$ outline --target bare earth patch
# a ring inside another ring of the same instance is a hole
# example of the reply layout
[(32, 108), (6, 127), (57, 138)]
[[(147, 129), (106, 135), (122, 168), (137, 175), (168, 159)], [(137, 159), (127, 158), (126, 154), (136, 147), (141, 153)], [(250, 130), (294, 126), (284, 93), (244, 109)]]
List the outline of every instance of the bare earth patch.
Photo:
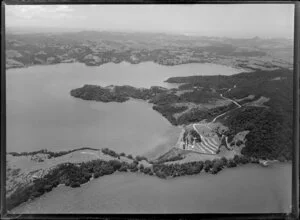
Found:
[(251, 106), (260, 107), (264, 107), (268, 108), (269, 107), (263, 104), (267, 102), (271, 99), (266, 97), (262, 96), (260, 98), (256, 100), (246, 104), (246, 106)]
[(176, 91), (175, 95), (179, 96), (185, 93), (192, 92), (194, 91), (192, 90), (180, 90)]
[[(221, 143), (226, 136), (219, 137), (216, 133), (222, 134), (229, 129), (220, 122), (208, 123), (204, 120), (196, 124), (191, 124), (184, 127), (184, 130), (188, 132), (195, 128), (204, 136), (215, 140), (219, 145), (219, 152), (216, 154), (206, 154), (199, 152), (191, 150), (182, 150), (181, 154), (185, 157), (181, 160), (169, 162), (166, 162), (166, 164), (183, 163), (195, 161), (201, 161), (217, 159), (224, 157), (228, 159), (232, 159), (236, 155), (241, 155), (241, 151), (245, 144), (245, 137), (250, 131), (245, 131), (237, 133), (234, 137), (232, 143), (232, 147), (228, 143), (226, 148), (225, 143)], [(183, 149), (180, 143), (183, 143), (179, 137), (178, 145), (177, 143), (176, 147), (182, 149)]]
[(239, 99), (233, 99), (236, 101), (240, 102), (241, 101), (248, 100), (252, 100), (256, 97), (253, 95), (247, 95), (249, 96)]
[(243, 131), (236, 134), (233, 139), (233, 142), (236, 143), (239, 141), (245, 142), (245, 139), (246, 135), (250, 132), (247, 130), (245, 131)]
[(185, 158), (181, 160), (175, 161), (166, 162), (165, 164), (176, 164), (176, 163), (180, 164), (190, 162), (196, 161), (200, 161), (211, 160), (221, 158), (219, 155), (214, 155), (202, 154), (190, 151), (185, 151), (184, 156)]
[(276, 77), (270, 80), (272, 81), (276, 80), (274, 81), (279, 80), (283, 80), (288, 78), (286, 77)]
[(176, 103), (172, 106), (177, 107), (184, 107), (182, 106), (189, 108), (184, 111), (179, 113), (177, 113), (173, 114), (174, 118), (178, 119), (181, 115), (185, 114), (193, 110), (200, 110), (207, 111), (207, 110), (219, 107), (224, 106), (231, 104), (231, 101), (229, 100), (221, 99), (217, 99), (215, 100), (208, 102), (210, 103), (205, 103), (197, 104), (190, 102), (180, 103)]

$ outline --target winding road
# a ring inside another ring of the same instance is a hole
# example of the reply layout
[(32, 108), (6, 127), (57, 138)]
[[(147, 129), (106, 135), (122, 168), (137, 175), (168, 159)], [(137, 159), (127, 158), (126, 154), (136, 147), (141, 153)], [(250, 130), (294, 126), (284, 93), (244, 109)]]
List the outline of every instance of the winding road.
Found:
[[(211, 122), (205, 123), (204, 126), (205, 126), (211, 130), (212, 130), (209, 126), (210, 123), (214, 123), (218, 118), (226, 114), (230, 111), (232, 110), (229, 110), (215, 117)], [(196, 126), (198, 125), (204, 125), (202, 124), (198, 123), (194, 123), (193, 125), (193, 129), (200, 135), (201, 139), (205, 141), (205, 144), (208, 139), (202, 136), (202, 135), (198, 130)], [(235, 104), (236, 106), (237, 104), (237, 108), (241, 108), (242, 106), (237, 102), (229, 98), (223, 96), (223, 94), (220, 94), (220, 96), (224, 99), (229, 100)], [(234, 87), (227, 90), (227, 92), (231, 91), (234, 88), (236, 88), (236, 85), (234, 85)], [(226, 136), (226, 144), (228, 148), (228, 140)]]
[(224, 97), (223, 94), (220, 94), (220, 96), (224, 99), (229, 100), (238, 106), (239, 109), (241, 106), (240, 104), (233, 100), (229, 98)]
[[(230, 111), (232, 110), (228, 110), (228, 111), (221, 114), (217, 116), (210, 122), (205, 124), (205, 126), (209, 128), (210, 129), (211, 129), (208, 125), (208, 124), (213, 123), (220, 117), (226, 114)], [(235, 104), (236, 106), (237, 104), (237, 108), (241, 108), (242, 106), (238, 103), (235, 101), (229, 98), (223, 96), (223, 94), (220, 94), (220, 96), (224, 99), (229, 100)], [(197, 129), (196, 130), (196, 125), (198, 125), (201, 123), (194, 123), (193, 126), (194, 129), (199, 133)], [(230, 90), (231, 89), (227, 90), (230, 91)]]

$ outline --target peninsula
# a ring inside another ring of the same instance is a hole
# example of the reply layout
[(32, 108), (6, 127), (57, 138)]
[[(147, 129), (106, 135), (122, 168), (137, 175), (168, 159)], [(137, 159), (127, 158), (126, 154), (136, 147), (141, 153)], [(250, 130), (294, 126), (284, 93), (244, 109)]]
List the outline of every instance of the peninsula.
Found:
[[(159, 87), (151, 87), (150, 89), (140, 88), (136, 88), (129, 86), (111, 86), (105, 87), (89, 85), (85, 85), (81, 88), (71, 90), (70, 94), (77, 98), (106, 102), (123, 102), (131, 98), (141, 99), (153, 104), (153, 109), (159, 112), (170, 121), (173, 125), (183, 125), (185, 130), (182, 140), (181, 149), (184, 146), (191, 150), (199, 148), (201, 140), (205, 143), (199, 150), (200, 153), (207, 152), (215, 153), (219, 151), (221, 146), (225, 146), (228, 150), (237, 144), (240, 148), (243, 155), (250, 157), (265, 159), (291, 160), (292, 145), (291, 141), (292, 131), (292, 71), (285, 69), (278, 69), (280, 70), (246, 72), (237, 74), (230, 76), (202, 76), (180, 77), (169, 78), (166, 82), (173, 83), (182, 83), (177, 89), (167, 89)], [(241, 141), (236, 141), (235, 136), (242, 134), (243, 137)], [(212, 139), (206, 139), (205, 137), (216, 136)], [(210, 127), (207, 128), (208, 120)], [(191, 142), (197, 142), (198, 139), (198, 144)]]

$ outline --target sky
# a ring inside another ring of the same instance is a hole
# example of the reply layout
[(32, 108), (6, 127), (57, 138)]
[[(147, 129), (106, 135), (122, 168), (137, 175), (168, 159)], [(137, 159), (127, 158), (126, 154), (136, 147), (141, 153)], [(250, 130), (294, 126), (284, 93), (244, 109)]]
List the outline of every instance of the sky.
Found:
[(127, 31), (144, 32), (157, 32), (187, 34), (192, 35), (245, 38), (258, 36), (264, 38), (293, 38), (294, 30), (294, 4), (244, 4), (210, 5), (186, 5), (6, 5), (5, 9), (6, 27), (11, 28), (34, 28), (70, 30), (72, 29), (81, 30)]

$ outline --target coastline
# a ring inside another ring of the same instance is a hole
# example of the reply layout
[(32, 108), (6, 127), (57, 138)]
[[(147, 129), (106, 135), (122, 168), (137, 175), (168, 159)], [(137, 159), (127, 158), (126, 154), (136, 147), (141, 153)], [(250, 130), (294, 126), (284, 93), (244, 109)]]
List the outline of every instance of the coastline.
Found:
[[(214, 175), (209, 175), (211, 174), (204, 171), (198, 174), (194, 174), (186, 176), (183, 176), (175, 178), (165, 178), (167, 179), (157, 178), (159, 179), (167, 184), (178, 182), (179, 184), (183, 179), (188, 180), (191, 178), (213, 178)], [(130, 176), (139, 178), (143, 178), (143, 177), (147, 178), (151, 178), (150, 176), (140, 172), (134, 172), (125, 173), (118, 171), (117, 171), (111, 175), (112, 177), (106, 176), (104, 180), (108, 178), (114, 178), (118, 176), (123, 176), (130, 179), (132, 178)], [(241, 165), (235, 168), (238, 168), (236, 169), (231, 169), (232, 171), (241, 169), (246, 168), (250, 166), (256, 169), (272, 169), (273, 166), (266, 168), (259, 166), (256, 165), (258, 164), (247, 164), (245, 165)], [(28, 200), (21, 204), (9, 210), (10, 213), (16, 213), (16, 210), (20, 210), (21, 209), (29, 203), (34, 202), (35, 202), (35, 199), (31, 199), (33, 200)], [(100, 184), (102, 180), (101, 178), (97, 180), (93, 178), (92, 177), (89, 181), (83, 184), (82, 185), (83, 188), (89, 187), (90, 184), (95, 184), (100, 181)], [(56, 187), (59, 187), (63, 191), (67, 189), (63, 184), (60, 184)], [(284, 164), (287, 162), (283, 163), (280, 162), (275, 164)], [(68, 191), (72, 191), (72, 189), (68, 187)], [(223, 174), (223, 171), (221, 177), (225, 172), (226, 174), (227, 168)], [(46, 193), (43, 197), (48, 195)]]
[[(226, 163), (221, 159), (205, 160), (204, 162), (203, 160), (188, 162), (180, 164), (175, 160), (172, 164), (166, 163), (159, 164), (153, 163), (155, 164), (150, 165), (150, 170), (145, 168), (144, 164), (138, 162), (133, 169), (129, 169), (129, 163), (126, 164), (126, 170), (121, 172), (134, 172), (143, 173), (148, 175), (152, 175), (162, 179), (171, 179), (176, 177), (189, 175), (193, 175), (205, 172), (212, 174), (216, 174), (222, 170), (226, 168), (230, 168), (243, 165), (249, 163), (253, 163), (258, 164), (259, 162), (258, 158), (249, 158), (242, 156), (237, 156), (235, 160), (230, 159), (230, 163), (227, 163), (229, 161), (226, 157)], [(49, 188), (46, 179), (42, 179), (45, 177), (40, 178), (41, 183), (39, 187), (41, 187), (43, 192), (50, 190), (56, 186), (57, 182), (56, 182)], [(85, 179), (83, 183), (78, 184), (75, 181), (74, 187), (79, 187), (94, 178), (95, 173), (92, 172), (87, 175), (87, 179)], [(109, 175), (119, 171), (120, 167), (119, 169), (110, 170), (103, 175)], [(75, 162), (80, 168), (84, 164), (79, 164)], [(40, 196), (40, 194), (35, 194), (36, 198)], [(111, 161), (116, 160), (116, 158), (111, 158)], [(179, 135), (177, 142), (181, 140)], [(183, 127), (182, 126), (181, 136), (183, 131)], [(132, 159), (131, 162), (135, 161), (135, 159)], [(83, 174), (81, 172), (79, 176)], [(90, 160), (84, 161), (89, 162)], [(29, 193), (30, 197), (32, 195)], [(24, 190), (26, 191), (26, 187)], [(60, 182), (57, 183), (60, 184)]]
[(140, 63), (130, 62), (125, 60), (121, 62), (117, 63), (112, 61), (111, 62), (107, 62), (99, 65), (88, 65), (84, 62), (82, 62), (75, 60), (77, 61), (71, 62), (63, 62), (55, 63), (35, 64), (29, 65), (10, 67), (6, 67), (6, 70), (15, 69), (20, 69), (38, 66), (47, 66), (51, 65), (68, 64), (82, 64), (86, 66), (87, 67), (99, 67), (106, 64), (118, 64), (125, 63), (133, 65), (137, 65), (142, 63), (146, 63), (148, 62), (163, 66), (175, 66), (193, 64), (213, 64), (233, 68), (239, 71), (240, 72), (250, 72), (254, 71), (253, 69), (249, 69), (241, 67), (234, 65), (226, 64), (219, 62), (212, 61), (210, 62), (207, 61), (203, 62), (190, 62), (174, 64), (165, 64), (156, 62), (152, 60), (144, 61), (138, 62)]
[[(116, 172), (135, 172), (156, 177), (156, 178), (167, 179), (171, 179), (182, 176), (193, 175), (197, 175), (203, 173), (212, 174), (216, 174), (226, 168), (239, 167), (248, 164), (252, 163), (258, 165), (259, 161), (254, 159), (247, 159), (244, 157), (235, 157), (235, 165), (231, 165), (226, 162), (226, 164), (219, 164), (224, 158), (220, 160), (191, 162), (180, 164), (176, 163), (172, 164), (165, 164), (167, 163), (159, 164), (153, 163), (149, 161), (133, 159), (124, 161), (118, 163), (123, 165), (119, 167), (115, 167), (113, 171), (106, 172), (104, 175), (110, 175)], [(54, 179), (55, 183), (49, 190), (45, 189), (45, 193), (53, 188), (58, 186), (62, 184), (66, 186), (66, 183), (62, 182), (56, 176), (50, 177), (46, 177), (52, 172), (56, 173), (62, 169), (67, 165), (72, 167), (77, 164), (79, 169), (87, 164), (94, 161), (95, 162), (100, 161), (98, 162), (104, 163), (103, 158), (99, 159), (90, 157), (89, 159), (85, 159), (84, 162), (77, 163), (78, 161), (74, 163), (70, 162), (59, 163), (51, 168), (45, 171), (44, 175), (37, 178), (32, 174), (32, 179), (28, 185), (23, 186), (21, 191), (12, 193), (7, 199), (9, 204), (12, 204), (7, 208), (10, 210), (14, 208), (20, 204), (13, 205), (12, 201), (15, 197), (24, 196), (22, 202), (25, 202), (36, 197), (43, 195), (43, 193), (33, 193), (36, 191), (32, 189), (33, 184), (39, 183), (40, 188), (47, 188), (49, 184), (48, 178)], [(95, 173), (91, 173), (87, 179), (79, 185), (73, 187), (80, 187), (80, 185), (84, 184), (96, 178)], [(106, 160), (105, 164), (110, 163), (117, 161), (120, 156), (114, 157), (109, 156)], [(121, 168), (124, 164), (127, 168), (125, 170)], [(131, 170), (130, 165), (136, 163)], [(57, 156), (58, 159), (65, 156)], [(12, 156), (15, 157), (25, 157), (23, 156)], [(121, 157), (126, 159), (126, 155)], [(149, 166), (144, 166), (145, 162)], [(282, 162), (276, 161), (275, 163), (280, 163)], [(80, 173), (78, 177), (82, 176)], [(74, 154), (73, 152), (68, 154)]]

